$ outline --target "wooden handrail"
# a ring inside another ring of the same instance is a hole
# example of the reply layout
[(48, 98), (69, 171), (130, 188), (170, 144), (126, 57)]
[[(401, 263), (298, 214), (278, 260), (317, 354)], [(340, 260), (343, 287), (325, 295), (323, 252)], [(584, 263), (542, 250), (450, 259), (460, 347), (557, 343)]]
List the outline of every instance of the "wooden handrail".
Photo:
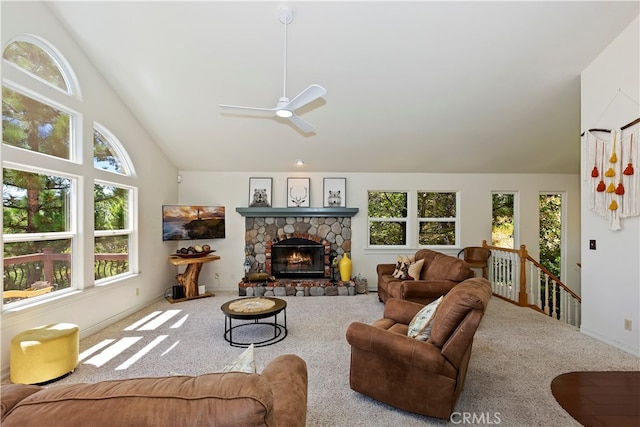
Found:
[(529, 256), (525, 245), (521, 245), (519, 249), (515, 249), (493, 246), (488, 244), (486, 240), (483, 240), (482, 246), (492, 251), (492, 253), (499, 251), (517, 254), (520, 259), (520, 269), (519, 273), (520, 281), (520, 287), (518, 290), (518, 298), (517, 305), (525, 307), (525, 306), (540, 309), (540, 308), (534, 305), (529, 304), (527, 292), (526, 293), (527, 285), (527, 273), (526, 266), (528, 261), (541, 271), (560, 287), (565, 292), (573, 298), (579, 303), (581, 303), (581, 298), (546, 268), (530, 256)]
[(541, 270), (560, 286), (562, 289), (568, 293), (574, 298), (581, 302), (581, 298), (576, 294), (546, 268), (538, 262), (529, 256), (526, 258), (537, 267)]

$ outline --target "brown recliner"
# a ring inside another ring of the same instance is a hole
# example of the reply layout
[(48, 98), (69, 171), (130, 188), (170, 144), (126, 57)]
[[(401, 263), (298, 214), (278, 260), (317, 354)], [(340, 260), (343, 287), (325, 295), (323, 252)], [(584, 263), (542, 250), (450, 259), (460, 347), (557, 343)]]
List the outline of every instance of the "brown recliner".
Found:
[(468, 278), (476, 276), (471, 268), (463, 259), (426, 249), (420, 249), (415, 254), (415, 260), (425, 259), (419, 278), (404, 280), (396, 278), (392, 275), (397, 264), (377, 264), (378, 288), (378, 298), (385, 303), (389, 298), (396, 298), (415, 302), (425, 305), (435, 300), (448, 292), (459, 283)]
[(359, 322), (351, 323), (345, 335), (351, 347), (350, 385), (353, 390), (400, 409), (428, 416), (448, 419), (453, 411), (463, 386), (471, 354), (473, 339), (492, 293), (490, 282), (483, 278), (470, 278), (457, 285), (444, 296), (434, 315), (431, 334), (426, 342), (407, 337), (408, 326), (415, 315), (423, 306), (413, 302), (390, 298), (384, 307), (384, 317), (370, 325)]

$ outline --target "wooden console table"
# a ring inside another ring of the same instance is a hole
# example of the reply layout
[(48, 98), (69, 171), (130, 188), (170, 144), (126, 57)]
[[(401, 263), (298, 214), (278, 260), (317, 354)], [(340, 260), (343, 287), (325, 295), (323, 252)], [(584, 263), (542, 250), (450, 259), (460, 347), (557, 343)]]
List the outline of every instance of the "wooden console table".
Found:
[[(185, 300), (208, 296), (214, 296), (214, 294), (208, 292), (202, 295), (198, 295), (198, 280), (200, 272), (204, 263), (215, 261), (220, 259), (220, 256), (215, 255), (211, 255), (195, 258), (182, 258), (174, 255), (169, 257), (169, 262), (175, 266), (186, 266), (185, 271), (176, 275), (176, 279), (180, 285), (184, 286), (185, 290)], [(175, 300), (173, 301), (183, 301), (181, 300)]]

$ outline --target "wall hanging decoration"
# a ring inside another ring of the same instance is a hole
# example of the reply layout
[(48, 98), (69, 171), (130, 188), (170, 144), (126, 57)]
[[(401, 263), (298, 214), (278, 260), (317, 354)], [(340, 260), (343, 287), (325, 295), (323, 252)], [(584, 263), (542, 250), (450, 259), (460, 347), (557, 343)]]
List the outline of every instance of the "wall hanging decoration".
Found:
[(324, 178), (323, 205), (325, 207), (346, 207), (346, 178)]
[[(637, 142), (640, 135), (640, 118), (615, 130), (601, 129), (591, 129), (581, 134), (583, 142), (586, 146), (585, 159), (593, 159), (593, 168), (585, 167), (585, 180), (589, 180), (589, 208), (609, 221), (610, 230), (621, 230), (621, 219), (640, 215), (640, 177), (635, 172), (633, 165), (639, 162)], [(609, 164), (605, 172), (605, 162)]]
[(272, 193), (272, 178), (249, 178), (249, 207), (271, 207)]
[(210, 239), (225, 238), (225, 206), (201, 206), (179, 205), (163, 205), (162, 210), (163, 241), (178, 240), (187, 240)]
[(310, 207), (310, 178), (287, 178), (287, 207)]

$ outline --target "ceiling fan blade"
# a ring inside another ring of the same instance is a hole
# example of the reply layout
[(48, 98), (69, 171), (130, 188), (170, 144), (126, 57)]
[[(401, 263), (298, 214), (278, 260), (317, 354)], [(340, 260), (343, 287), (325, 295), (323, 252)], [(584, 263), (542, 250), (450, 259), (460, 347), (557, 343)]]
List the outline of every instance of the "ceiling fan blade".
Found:
[(301, 107), (321, 97), (327, 93), (326, 89), (324, 87), (314, 84), (312, 84), (290, 101), (284, 108), (292, 112)]
[(315, 132), (315, 128), (310, 124), (298, 116), (294, 115), (292, 115), (289, 119), (293, 124), (303, 132), (306, 133), (310, 133)]
[(239, 106), (235, 105), (219, 104), (219, 107), (224, 109), (233, 110), (239, 110), (254, 111), (276, 113), (274, 112), (278, 109), (276, 108), (265, 108), (255, 107)]

